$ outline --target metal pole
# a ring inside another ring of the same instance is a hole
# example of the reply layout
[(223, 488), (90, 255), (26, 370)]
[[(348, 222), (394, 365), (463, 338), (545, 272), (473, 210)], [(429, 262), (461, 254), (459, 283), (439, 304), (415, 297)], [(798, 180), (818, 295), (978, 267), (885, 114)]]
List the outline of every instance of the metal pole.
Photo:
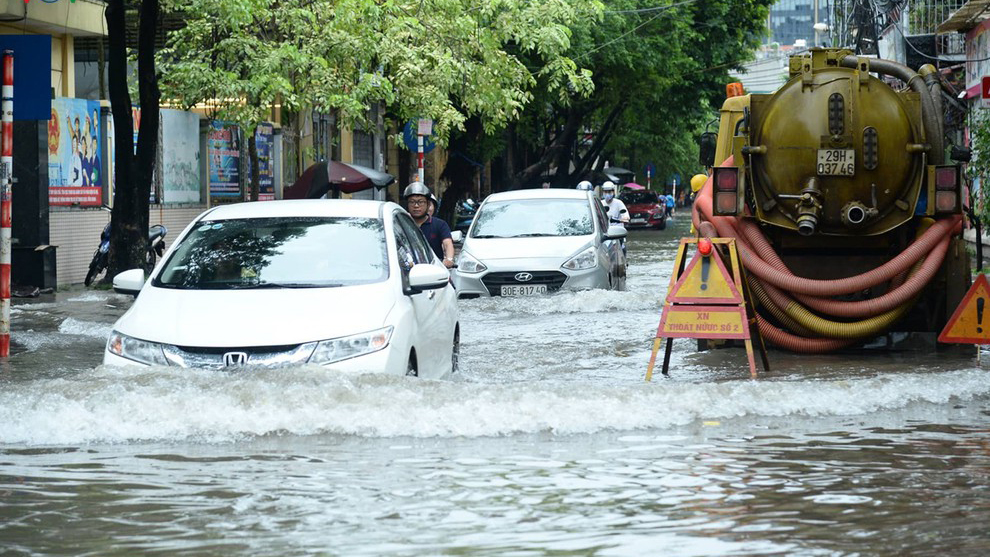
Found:
[(813, 47), (818, 47), (820, 44), (818, 24), (819, 22), (819, 0), (814, 0), (813, 8), (814, 12), (814, 42)]
[(424, 137), (422, 134), (418, 134), (418, 181), (425, 184), (424, 179)]
[(4, 50), (3, 55), (2, 74), (2, 88), (0, 88), (0, 123), (2, 123), (2, 152), (0, 152), (0, 357), (5, 358), (9, 357), (10, 346), (11, 248), (12, 198), (12, 149), (13, 139), (12, 134), (13, 112), (13, 50)]

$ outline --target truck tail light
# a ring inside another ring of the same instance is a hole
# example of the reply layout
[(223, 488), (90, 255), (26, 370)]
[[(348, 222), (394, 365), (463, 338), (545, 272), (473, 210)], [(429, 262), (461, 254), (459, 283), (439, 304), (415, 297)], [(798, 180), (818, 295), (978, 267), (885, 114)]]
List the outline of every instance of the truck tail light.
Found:
[(948, 165), (944, 166), (936, 166), (934, 170), (935, 192), (935, 196), (934, 203), (935, 213), (956, 213), (961, 210), (960, 205), (959, 168), (954, 165)]
[(714, 186), (714, 213), (721, 216), (732, 215), (736, 215), (738, 211), (739, 169), (736, 167), (716, 167), (714, 170), (713, 182)]

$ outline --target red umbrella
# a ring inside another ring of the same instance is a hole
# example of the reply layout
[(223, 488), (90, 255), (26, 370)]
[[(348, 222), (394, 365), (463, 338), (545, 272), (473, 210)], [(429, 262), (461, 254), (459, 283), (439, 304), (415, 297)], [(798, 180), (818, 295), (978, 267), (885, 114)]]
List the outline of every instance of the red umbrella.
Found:
[(646, 189), (645, 187), (639, 184), (633, 182), (629, 182), (629, 183), (624, 184), (623, 188), (625, 188), (633, 190), (642, 190)]
[(394, 182), (394, 177), (389, 174), (359, 165), (344, 163), (337, 161), (321, 161), (310, 166), (293, 185), (285, 189), (283, 193), (283, 199), (319, 199), (333, 189), (334, 197), (340, 193), (353, 193), (373, 187), (384, 187)]

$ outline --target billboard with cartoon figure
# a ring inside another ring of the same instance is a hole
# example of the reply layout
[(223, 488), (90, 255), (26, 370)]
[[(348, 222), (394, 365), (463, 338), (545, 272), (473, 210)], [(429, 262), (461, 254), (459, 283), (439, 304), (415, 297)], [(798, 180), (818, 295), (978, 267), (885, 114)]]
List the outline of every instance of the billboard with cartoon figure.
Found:
[(101, 164), (101, 121), (99, 117), (100, 105), (98, 101), (67, 98), (57, 98), (52, 101), (51, 116), (48, 126), (49, 205), (66, 206), (100, 206), (102, 199), (102, 187), (105, 181)]

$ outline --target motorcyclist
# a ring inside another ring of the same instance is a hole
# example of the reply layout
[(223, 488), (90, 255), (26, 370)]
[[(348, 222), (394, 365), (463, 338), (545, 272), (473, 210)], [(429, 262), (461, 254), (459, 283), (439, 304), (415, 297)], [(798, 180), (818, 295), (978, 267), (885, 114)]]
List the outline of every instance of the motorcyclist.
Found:
[(454, 266), (454, 255), (455, 251), (449, 225), (443, 220), (428, 214), (432, 192), (421, 182), (416, 181), (409, 184), (403, 192), (403, 197), (407, 210), (412, 218), (421, 229), (429, 244), (438, 257), (442, 258), (445, 267), (450, 268)]
[(622, 224), (624, 226), (629, 220), (629, 214), (626, 205), (621, 200), (616, 197), (616, 186), (612, 181), (607, 181), (602, 184), (602, 190), (603, 202), (609, 217), (610, 222)]

